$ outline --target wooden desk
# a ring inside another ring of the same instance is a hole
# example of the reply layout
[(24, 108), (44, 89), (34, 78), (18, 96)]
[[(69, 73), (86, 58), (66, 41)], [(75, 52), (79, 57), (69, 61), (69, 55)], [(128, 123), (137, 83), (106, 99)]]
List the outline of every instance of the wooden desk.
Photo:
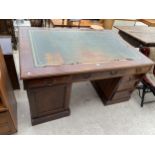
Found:
[(20, 75), (24, 83), (24, 87), (27, 91), (30, 106), (32, 126), (33, 125), (69, 115), (70, 111), (69, 104), (71, 88), (73, 82), (87, 81), (87, 80), (91, 81), (105, 105), (128, 100), (135, 87), (144, 74), (148, 72), (154, 63), (136, 50), (126, 45), (119, 35), (110, 30), (100, 31), (73, 29), (65, 29), (25, 28), (20, 28), (19, 33), (20, 59)]
[(116, 27), (119, 31), (119, 33), (123, 38), (124, 39), (128, 42), (135, 47), (145, 46), (146, 47), (151, 47), (155, 46), (155, 27), (151, 27), (139, 26), (131, 27), (133, 26), (116, 26)]
[(137, 20), (151, 27), (155, 27), (155, 19), (139, 19)]
[(15, 65), (13, 55), (12, 48), (11, 37), (9, 36), (0, 36), (0, 46), (1, 46), (4, 57), (8, 72), (11, 82), (13, 89), (20, 89), (19, 82), (17, 74)]

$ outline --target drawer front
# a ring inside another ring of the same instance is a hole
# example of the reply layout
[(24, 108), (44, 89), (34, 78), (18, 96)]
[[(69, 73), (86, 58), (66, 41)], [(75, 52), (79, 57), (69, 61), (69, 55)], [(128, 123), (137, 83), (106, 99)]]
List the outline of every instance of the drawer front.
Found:
[(63, 84), (61, 85), (55, 85), (51, 87), (43, 87), (30, 90), (27, 91), (28, 95), (29, 103), (30, 104), (31, 116), (33, 118), (35, 118), (52, 114), (58, 112), (62, 111), (67, 108), (69, 107), (65, 104), (69, 103), (66, 101), (68, 97), (67, 95), (67, 91), (69, 91), (70, 85), (67, 85)]
[(124, 98), (130, 97), (132, 91), (131, 90), (127, 90), (125, 91), (121, 91), (115, 92), (117, 93), (113, 96), (112, 100), (114, 100)]
[(118, 69), (120, 70), (103, 71), (97, 72), (84, 73), (72, 75), (72, 80), (73, 82), (87, 80), (93, 80), (106, 79), (110, 78), (119, 77), (130, 74), (134, 74), (135, 72), (135, 70), (134, 69), (130, 69), (124, 70)]
[(124, 79), (122, 79), (120, 84), (119, 85), (117, 89), (117, 91), (129, 90), (133, 90), (138, 83), (139, 83), (141, 76), (141, 75), (137, 76), (127, 76), (122, 78)]
[(129, 90), (133, 90), (135, 86), (135, 82), (127, 82), (129, 83), (125, 83), (119, 86), (117, 90), (118, 91)]
[(11, 132), (8, 122), (4, 123), (0, 123), (0, 135), (6, 134), (10, 132)]
[(72, 75), (72, 80), (73, 82), (80, 81), (88, 80), (92, 78), (93, 73), (80, 73), (82, 74), (78, 74)]
[[(105, 79), (119, 77), (125, 76), (122, 80), (122, 82), (126, 82), (135, 80), (139, 79), (142, 75), (142, 73), (146, 73), (148, 69), (144, 67), (143, 69), (139, 68), (133, 68), (121, 69), (105, 71), (96, 72), (92, 72), (77, 74), (72, 75), (72, 82), (88, 80), (94, 80)], [(135, 76), (130, 76), (133, 75)]]
[(127, 76), (123, 77), (122, 81), (120, 82), (124, 83), (128, 82), (135, 81), (139, 80), (142, 76), (143, 75), (133, 75), (131, 76)]
[(8, 112), (4, 112), (0, 113), (0, 134), (6, 134), (10, 132), (11, 130), (11, 126), (10, 128), (9, 121), (10, 121), (9, 118)]
[(0, 123), (2, 123), (7, 122), (8, 118), (8, 113), (7, 112), (4, 112), (0, 113)]
[(70, 82), (71, 77), (69, 76), (62, 76), (58, 77), (46, 78), (31, 80), (25, 80), (24, 83), (24, 88), (26, 89), (30, 88), (34, 88), (43, 87), (52, 86), (56, 84), (61, 84)]

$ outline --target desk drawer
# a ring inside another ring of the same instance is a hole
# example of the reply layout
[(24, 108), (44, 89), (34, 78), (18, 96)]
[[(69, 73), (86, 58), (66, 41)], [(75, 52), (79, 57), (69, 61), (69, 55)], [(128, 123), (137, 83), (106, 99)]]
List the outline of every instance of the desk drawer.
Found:
[(124, 83), (131, 82), (131, 81), (135, 81), (139, 80), (142, 76), (143, 75), (130, 75), (132, 76), (127, 76), (123, 77), (122, 81), (120, 82)]
[(128, 76), (124, 77), (123, 78), (120, 83), (117, 89), (117, 91), (129, 90), (133, 90), (138, 83), (139, 83), (141, 76), (142, 75), (134, 76), (136, 75), (132, 76)]
[(8, 122), (4, 122), (6, 123), (0, 123), (0, 135), (9, 133), (11, 130), (10, 130)]
[[(137, 70), (139, 71), (138, 73), (143, 72), (141, 73), (145, 72), (145, 67), (144, 70), (140, 69), (142, 70), (135, 68), (128, 68), (126, 69), (118, 69), (106, 71), (92, 72), (77, 74), (72, 75), (72, 82), (75, 82), (88, 80), (92, 80), (107, 79), (112, 78), (125, 76), (122, 80), (122, 82), (127, 82), (135, 80), (140, 78), (141, 74), (140, 75), (136, 75), (134, 74), (137, 74)], [(135, 76), (131, 76), (129, 75), (133, 75)]]
[(118, 87), (117, 91), (131, 90), (133, 90), (135, 86), (135, 82), (129, 82), (122, 84)]
[(11, 130), (9, 124), (9, 119), (8, 112), (3, 112), (1, 113), (0, 114), (0, 134), (6, 134), (10, 132)]
[(25, 89), (30, 88), (45, 87), (52, 86), (56, 84), (61, 84), (70, 82), (71, 77), (69, 76), (61, 76), (59, 77), (45, 78), (39, 79), (25, 80), (24, 83), (24, 87)]
[(113, 100), (124, 98), (126, 98), (130, 96), (132, 91), (131, 90), (128, 90), (124, 91), (120, 91), (116, 92), (112, 99)]

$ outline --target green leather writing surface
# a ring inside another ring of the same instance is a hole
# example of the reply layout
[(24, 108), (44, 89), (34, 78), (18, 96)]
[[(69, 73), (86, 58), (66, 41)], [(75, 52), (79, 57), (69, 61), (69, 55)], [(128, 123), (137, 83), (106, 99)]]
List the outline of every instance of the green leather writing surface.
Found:
[(63, 30), (29, 30), (29, 33), (32, 50), (34, 62), (36, 67), (40, 67), (54, 65), (84, 64), (87, 63), (103, 63), (109, 61), (114, 61), (135, 60), (140, 58), (141, 56), (139, 53), (132, 48), (127, 46), (118, 36), (118, 35), (111, 31), (94, 31), (70, 29), (71, 30), (66, 30), (61, 29)]

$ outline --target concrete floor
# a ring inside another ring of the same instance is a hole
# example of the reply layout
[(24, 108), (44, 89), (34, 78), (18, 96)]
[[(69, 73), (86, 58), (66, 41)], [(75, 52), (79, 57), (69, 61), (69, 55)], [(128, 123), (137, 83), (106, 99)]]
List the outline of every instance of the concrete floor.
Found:
[[(32, 134), (91, 134), (155, 134), (155, 102), (153, 103), (145, 104), (143, 108), (140, 107), (140, 99), (137, 92), (139, 91), (135, 90), (130, 100), (126, 102), (119, 103), (114, 105), (104, 106), (93, 88), (89, 82), (82, 82), (73, 84), (70, 104), (71, 114), (70, 116), (34, 126), (31, 126), (30, 115), (29, 104), (26, 92), (23, 89), (15, 91), (18, 107), (18, 130), (17, 135)], [(14, 51), (14, 56), (18, 73), (19, 75), (19, 64), (18, 51)], [(155, 99), (152, 94), (147, 94), (146, 100), (150, 100)], [(21, 83), (22, 88), (22, 80)]]
[[(139, 106), (140, 101), (137, 90), (134, 92), (131, 98), (128, 102), (123, 102), (118, 104), (106, 106), (103, 105), (100, 99), (97, 95), (95, 91), (89, 82), (84, 82), (80, 83), (73, 84), (71, 99), (70, 106), (71, 110), (71, 114), (70, 116), (34, 126), (31, 126), (30, 116), (29, 105), (27, 97), (26, 92), (22, 90), (15, 92), (17, 100), (18, 106), (18, 134), (155, 134), (155, 103), (145, 104), (143, 108)], [(150, 93), (149, 95), (148, 93), (147, 100), (153, 97)]]

